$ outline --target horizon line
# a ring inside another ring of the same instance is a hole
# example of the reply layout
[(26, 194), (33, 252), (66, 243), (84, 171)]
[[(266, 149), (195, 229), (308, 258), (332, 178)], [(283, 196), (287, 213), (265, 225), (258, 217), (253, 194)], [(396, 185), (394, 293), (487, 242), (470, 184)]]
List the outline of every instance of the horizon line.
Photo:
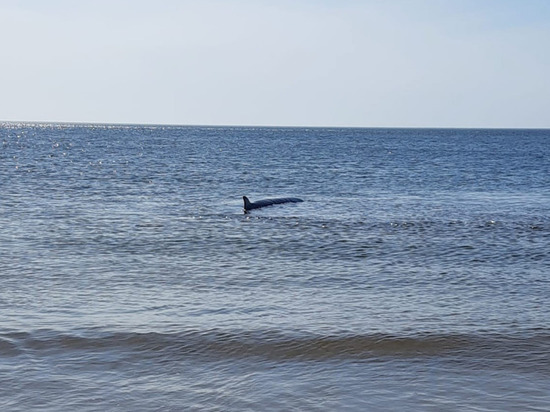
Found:
[(202, 124), (154, 123), (109, 122), (77, 121), (45, 121), (41, 120), (35, 121), (23, 120), (19, 121), (15, 120), (0, 120), (0, 125), (4, 126), (5, 124), (18, 125), (54, 125), (77, 126), (83, 126), (92, 125), (96, 126), (141, 127), (176, 127), (231, 128), (256, 128), (319, 129), (446, 129), (479, 130), (549, 130), (550, 127), (513, 127), (491, 126), (471, 127), (473, 126), (335, 126), (325, 125), (321, 126), (317, 125), (292, 125), (244, 124), (240, 125), (234, 124)]

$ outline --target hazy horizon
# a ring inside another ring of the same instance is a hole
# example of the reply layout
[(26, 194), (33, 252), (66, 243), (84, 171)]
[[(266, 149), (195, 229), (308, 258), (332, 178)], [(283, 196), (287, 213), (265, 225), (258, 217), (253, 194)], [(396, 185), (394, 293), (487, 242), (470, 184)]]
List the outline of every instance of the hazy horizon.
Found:
[(292, 125), (248, 124), (195, 124), (161, 123), (98, 122), (80, 121), (58, 121), (6, 120), (0, 120), (0, 125), (40, 125), (49, 126), (53, 125), (66, 126), (77, 126), (134, 127), (164, 127), (183, 128), (187, 127), (204, 128), (237, 128), (292, 129), (373, 129), (424, 129), (428, 130), (432, 129), (451, 130), (545, 130), (550, 129), (550, 127), (464, 127), (440, 126), (354, 126)]

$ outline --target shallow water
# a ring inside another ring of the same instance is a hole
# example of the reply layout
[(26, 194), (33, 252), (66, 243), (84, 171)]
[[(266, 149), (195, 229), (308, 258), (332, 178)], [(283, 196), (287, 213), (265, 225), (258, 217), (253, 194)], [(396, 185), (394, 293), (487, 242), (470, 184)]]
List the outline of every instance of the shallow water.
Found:
[[(435, 410), (546, 410), (550, 409), (550, 131), (541, 130), (334, 129), (5, 124), (0, 129), (0, 280), (0, 406), (5, 410)], [(242, 213), (242, 194), (254, 200), (273, 197), (301, 197), (305, 202), (279, 205)]]

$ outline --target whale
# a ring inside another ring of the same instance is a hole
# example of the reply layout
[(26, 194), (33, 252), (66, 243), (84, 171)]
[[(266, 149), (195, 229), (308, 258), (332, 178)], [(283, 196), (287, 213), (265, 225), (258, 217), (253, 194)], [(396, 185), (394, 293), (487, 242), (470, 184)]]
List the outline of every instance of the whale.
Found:
[(247, 196), (243, 196), (244, 205), (244, 209), (245, 213), (251, 210), (260, 208), (277, 204), (303, 202), (303, 200), (298, 198), (281, 198), (267, 199), (259, 200), (252, 203)]

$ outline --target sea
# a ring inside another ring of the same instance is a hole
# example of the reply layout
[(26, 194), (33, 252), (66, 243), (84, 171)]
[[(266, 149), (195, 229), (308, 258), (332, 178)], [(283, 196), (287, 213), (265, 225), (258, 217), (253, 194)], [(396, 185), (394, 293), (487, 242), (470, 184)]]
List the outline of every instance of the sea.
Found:
[[(0, 411), (550, 411), (550, 130), (232, 127), (24, 123), (0, 123)], [(243, 195), (253, 200), (295, 196), (303, 201), (243, 212)]]

